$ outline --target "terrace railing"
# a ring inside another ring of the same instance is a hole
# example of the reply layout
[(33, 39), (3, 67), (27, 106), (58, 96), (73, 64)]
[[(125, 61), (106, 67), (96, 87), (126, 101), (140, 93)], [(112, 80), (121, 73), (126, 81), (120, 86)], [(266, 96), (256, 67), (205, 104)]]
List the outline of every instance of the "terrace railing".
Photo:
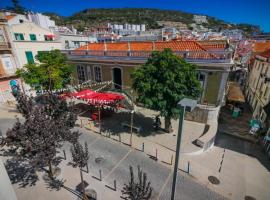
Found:
[(11, 48), (11, 47), (10, 43), (6, 42), (0, 42), (0, 49), (2, 50), (6, 50)]
[[(67, 55), (68, 58), (72, 60), (73, 59), (78, 60), (76, 59), (85, 58), (97, 58), (108, 59), (139, 60), (145, 60), (150, 56), (152, 52), (150, 51), (104, 51), (82, 50), (63, 50), (62, 52)], [(174, 51), (175, 54), (182, 58), (183, 58), (189, 62), (210, 62), (227, 63), (231, 63), (233, 53), (230, 51)]]

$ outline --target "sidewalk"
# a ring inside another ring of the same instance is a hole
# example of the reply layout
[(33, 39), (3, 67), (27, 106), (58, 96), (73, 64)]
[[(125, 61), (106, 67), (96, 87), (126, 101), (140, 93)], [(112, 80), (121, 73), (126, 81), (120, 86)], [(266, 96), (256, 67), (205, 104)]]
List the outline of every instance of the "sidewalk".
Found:
[(249, 134), (250, 129), (249, 124), (249, 122), (252, 118), (252, 113), (249, 106), (245, 104), (243, 114), (234, 119), (232, 116), (232, 111), (227, 108), (226, 106), (222, 107), (220, 111), (219, 122), (219, 128), (218, 126), (219, 131), (248, 141), (252, 142), (256, 142), (256, 138), (253, 136)]
[[(252, 196), (257, 199), (270, 199), (270, 195), (268, 191), (268, 187), (270, 184), (270, 173), (258, 160), (242, 152), (235, 151), (234, 149), (228, 149), (218, 145), (216, 145), (207, 151), (197, 155), (189, 153), (199, 151), (199, 147), (192, 144), (192, 141), (197, 138), (202, 134), (205, 125), (195, 122), (185, 121), (183, 135), (179, 165), (179, 169), (183, 171), (187, 171), (189, 161), (190, 167), (190, 175), (196, 180), (211, 189), (230, 199), (243, 199), (247, 196)], [(130, 115), (126, 114), (121, 115), (117, 115), (117, 123), (113, 124), (113, 120), (109, 119), (103, 120), (101, 134), (106, 137), (112, 137), (110, 138), (117, 141), (121, 138), (121, 142), (130, 146), (130, 141), (132, 142), (132, 147), (141, 151), (155, 159), (157, 155), (157, 160), (172, 169), (175, 153), (178, 124), (178, 120), (173, 120), (172, 123), (174, 132), (172, 133), (153, 132), (150, 120), (155, 116), (155, 112), (147, 110), (146, 112), (147, 114), (148, 126), (143, 136), (135, 133), (132, 134), (132, 141), (131, 139), (128, 127), (127, 129), (120, 127), (120, 123), (123, 119), (128, 121)], [(209, 176), (215, 176), (220, 182), (217, 186), (209, 182)], [(230, 140), (236, 140), (233, 138), (226, 139), (222, 138), (222, 143), (230, 143)], [(98, 134), (100, 128), (92, 126)], [(134, 124), (138, 123), (138, 121), (134, 120)], [(109, 128), (114, 125), (113, 129)]]

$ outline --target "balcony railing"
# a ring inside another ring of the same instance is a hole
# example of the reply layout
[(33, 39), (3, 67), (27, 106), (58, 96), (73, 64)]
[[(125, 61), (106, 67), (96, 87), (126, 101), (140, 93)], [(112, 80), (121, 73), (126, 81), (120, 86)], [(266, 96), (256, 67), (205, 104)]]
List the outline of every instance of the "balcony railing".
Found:
[(6, 42), (0, 42), (0, 49), (3, 50), (10, 49), (11, 47), (10, 43)]
[[(150, 51), (103, 51), (83, 50), (63, 50), (62, 52), (67, 55), (68, 58), (72, 60), (82, 59), (89, 58), (111, 59), (128, 60), (146, 60), (150, 56), (152, 52)], [(230, 51), (174, 51), (175, 54), (189, 62), (202, 62), (223, 63), (231, 63), (232, 61), (232, 57), (233, 53)]]

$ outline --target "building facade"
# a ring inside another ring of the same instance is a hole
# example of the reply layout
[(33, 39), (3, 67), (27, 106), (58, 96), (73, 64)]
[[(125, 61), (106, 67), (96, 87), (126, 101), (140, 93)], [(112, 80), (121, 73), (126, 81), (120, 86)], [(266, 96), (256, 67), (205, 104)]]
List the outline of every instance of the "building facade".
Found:
[(35, 57), (38, 53), (39, 52), (44, 51), (48, 51), (56, 49), (61, 49), (61, 42), (55, 39), (55, 37), (54, 33), (35, 24), (31, 22), (23, 22), (23, 23), (11, 25), (9, 27), (9, 35), (11, 39), (12, 50), (13, 49), (14, 50), (16, 58), (18, 62), (18, 66), (21, 67), (30, 62), (32, 62), (36, 61)]
[(269, 118), (270, 114), (269, 112), (268, 114), (266, 109), (265, 109), (270, 102), (270, 50), (268, 50), (263, 53), (256, 55), (255, 60), (251, 69), (249, 73), (248, 78), (246, 84), (245, 92), (247, 100), (251, 106), (253, 110), (253, 117), (260, 120), (263, 123), (265, 123), (268, 116)]
[(209, 52), (196, 42), (192, 41), (171, 41), (169, 42), (130, 42), (108, 43), (97, 43), (82, 47), (74, 51), (66, 51), (70, 63), (74, 64), (77, 68), (77, 77), (80, 83), (90, 80), (95, 82), (108, 81), (114, 81), (114, 87), (124, 89), (131, 88), (132, 82), (130, 75), (134, 69), (145, 63), (153, 50), (161, 51), (165, 48), (170, 48), (178, 55), (185, 58), (189, 62), (198, 65), (198, 78), (202, 84), (203, 92), (200, 101), (201, 104), (205, 104), (217, 106), (222, 103), (224, 96), (224, 92), (229, 71), (232, 64), (231, 61), (231, 53), (223, 51)]
[(10, 84), (9, 86), (9, 81), (13, 79), (17, 79), (15, 75), (17, 64), (15, 61), (13, 51), (11, 47), (11, 44), (10, 39), (8, 33), (8, 29), (7, 20), (4, 14), (5, 13), (0, 13), (0, 103), (13, 99), (13, 97), (10, 91), (11, 91)]

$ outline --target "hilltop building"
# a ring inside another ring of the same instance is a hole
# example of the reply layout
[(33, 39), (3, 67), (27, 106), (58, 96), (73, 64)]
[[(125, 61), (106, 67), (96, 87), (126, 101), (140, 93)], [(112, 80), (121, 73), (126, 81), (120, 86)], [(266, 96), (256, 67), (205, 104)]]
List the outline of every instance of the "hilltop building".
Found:
[(201, 15), (195, 15), (194, 14), (193, 19), (196, 24), (208, 23), (207, 18), (207, 16)]

